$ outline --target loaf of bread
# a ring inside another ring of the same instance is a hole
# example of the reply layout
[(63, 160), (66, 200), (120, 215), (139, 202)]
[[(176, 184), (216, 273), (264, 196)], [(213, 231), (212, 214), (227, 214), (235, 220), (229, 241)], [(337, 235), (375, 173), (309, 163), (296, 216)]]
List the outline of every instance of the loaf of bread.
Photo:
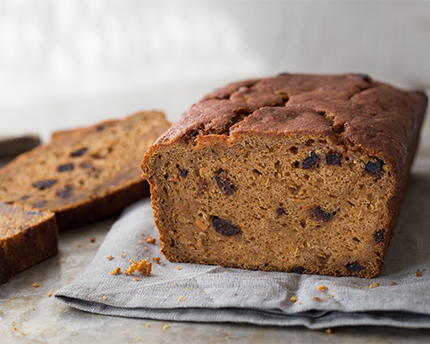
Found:
[(47, 258), (57, 254), (58, 232), (54, 213), (39, 210), (27, 205), (19, 204), (12, 201), (0, 202), (0, 284), (6, 282), (10, 276)]
[(6, 166), (0, 170), (0, 198), (28, 204), (34, 207), (54, 212), (59, 230), (63, 230), (86, 224), (111, 216), (128, 205), (148, 195), (149, 189), (146, 182), (142, 179), (139, 164), (146, 150), (170, 125), (159, 111), (138, 113), (123, 120), (108, 121), (86, 128), (61, 132), (54, 134), (51, 142), (21, 155)]
[(405, 189), (427, 103), (427, 97), (422, 92), (404, 92), (362, 74), (330, 75), (298, 75), (282, 74), (275, 77), (233, 83), (212, 93), (191, 107), (147, 152), (141, 166), (150, 185), (155, 221), (160, 233), (162, 252), (170, 261), (210, 264), (251, 269), (271, 270), (344, 276), (374, 277), (380, 270), (390, 241)]

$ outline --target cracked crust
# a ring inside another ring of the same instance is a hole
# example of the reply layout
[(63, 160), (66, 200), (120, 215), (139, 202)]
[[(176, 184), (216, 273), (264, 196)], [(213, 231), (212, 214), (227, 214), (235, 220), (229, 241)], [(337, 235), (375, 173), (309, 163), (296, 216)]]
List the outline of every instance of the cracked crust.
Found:
[(249, 80), (228, 85), (208, 95), (198, 102), (150, 147), (142, 163), (143, 174), (150, 182), (155, 221), (159, 231), (163, 254), (170, 260), (256, 269), (328, 274), (338, 276), (373, 277), (379, 272), (390, 241), (408, 179), (428, 98), (421, 92), (405, 92), (373, 80), (365, 74), (327, 75), (298, 75), (282, 74), (272, 78)]
[(272, 135), (286, 135), (297, 132), (322, 134), (332, 141), (343, 144), (353, 150), (365, 149), (372, 156), (381, 156), (394, 167), (394, 171), (403, 171), (406, 161), (407, 151), (417, 130), (421, 125), (427, 102), (425, 94), (421, 92), (405, 92), (374, 80), (363, 74), (329, 75), (296, 75), (284, 73), (272, 78), (251, 80), (230, 84), (209, 94), (191, 108), (175, 125), (158, 139), (156, 144), (161, 145), (181, 140), (189, 141), (197, 136), (213, 134), (234, 136), (250, 131)]

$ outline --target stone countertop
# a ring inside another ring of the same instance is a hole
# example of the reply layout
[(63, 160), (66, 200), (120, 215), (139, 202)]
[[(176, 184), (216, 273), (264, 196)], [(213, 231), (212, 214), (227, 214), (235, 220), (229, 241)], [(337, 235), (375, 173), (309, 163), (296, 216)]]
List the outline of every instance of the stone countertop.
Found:
[[(233, 343), (358, 343), (430, 343), (430, 329), (408, 329), (381, 327), (348, 327), (332, 329), (330, 334), (320, 330), (309, 330), (303, 327), (269, 327), (249, 325), (170, 322), (105, 316), (83, 312), (67, 306), (53, 297), (48, 296), (73, 281), (93, 258), (115, 218), (111, 218), (93, 225), (79, 228), (60, 234), (59, 254), (16, 275), (5, 284), (0, 285), (0, 343), (56, 343), (60, 342), (75, 343), (93, 341), (106, 343), (131, 342), (152, 343), (216, 343), (220, 342)], [(428, 117), (423, 128), (421, 145), (417, 157), (420, 163), (415, 168), (418, 172), (422, 167), (427, 172), (430, 165), (430, 121)], [(33, 287), (34, 282), (41, 285), (37, 288)], [(95, 238), (95, 242), (91, 242), (91, 238)]]

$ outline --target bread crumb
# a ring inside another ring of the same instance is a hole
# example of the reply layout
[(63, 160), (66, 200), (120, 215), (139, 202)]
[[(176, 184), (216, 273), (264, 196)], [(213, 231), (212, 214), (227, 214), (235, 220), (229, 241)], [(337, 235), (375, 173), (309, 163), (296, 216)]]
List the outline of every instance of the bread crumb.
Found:
[(137, 337), (137, 341), (140, 341), (141, 338), (139, 337)]
[(180, 266), (179, 265), (175, 268), (178, 270), (180, 270)]
[(189, 288), (188, 287), (189, 291), (193, 290), (190, 288)]
[(228, 271), (224, 271), (224, 273), (228, 273)]
[(149, 238), (146, 238), (146, 242), (151, 244), (155, 244), (156, 242), (156, 240), (151, 234)]
[(333, 282), (332, 285), (335, 285), (335, 282)]
[(318, 287), (318, 290), (322, 293), (328, 289), (325, 285), (322, 285)]
[(109, 273), (112, 275), (116, 275), (120, 273), (121, 271), (121, 269), (122, 268), (118, 267), (116, 268), (112, 271)]
[(33, 311), (36, 309), (33, 307), (32, 310)]
[(380, 286), (380, 284), (375, 282), (374, 281), (373, 285), (375, 288)]
[(35, 283), (34, 282), (33, 287), (38, 288), (40, 286), (39, 283)]
[(182, 296), (178, 298), (177, 302), (179, 303), (180, 301), (184, 301), (184, 298)]
[(396, 282), (392, 282), (391, 285), (392, 286), (396, 285)]
[(145, 260), (141, 260), (138, 262), (137, 262), (132, 259), (131, 258), (130, 263), (131, 263), (128, 269), (125, 270), (126, 275), (127, 274), (131, 274), (135, 271), (137, 271), (142, 274), (144, 274), (148, 277), (151, 272), (152, 267), (152, 263)]
[(103, 299), (106, 300), (107, 299), (106, 296), (103, 296)]
[(321, 301), (321, 298), (317, 297), (313, 297), (313, 299), (317, 301)]
[(324, 331), (328, 334), (331, 334), (332, 332), (332, 330), (330, 329), (326, 329), (326, 331)]
[(166, 330), (169, 326), (167, 323), (163, 328), (163, 330)]
[(298, 300), (297, 304), (301, 305), (301, 302), (299, 301)]
[(295, 302), (297, 301), (297, 298), (294, 294), (290, 299), (290, 301)]
[(50, 297), (53, 295), (50, 293), (48, 293), (47, 296)]
[(327, 299), (324, 299), (323, 302), (327, 302)]
[(123, 250), (120, 256), (121, 258), (124, 257), (124, 252)]
[(146, 325), (147, 328), (150, 328), (150, 324), (148, 322)]
[(94, 243), (96, 240), (95, 236), (94, 238), (93, 236), (90, 240), (91, 243)]
[(229, 330), (228, 335), (231, 335), (231, 331), (230, 332)]
[(174, 282), (174, 285), (176, 285), (176, 282)]
[(416, 273), (416, 277), (421, 277), (422, 275), (419, 269), (417, 269)]
[(110, 255), (106, 257), (108, 260), (112, 260), (114, 258), (112, 257), (114, 256)]
[(81, 244), (79, 243), (78, 242), (77, 247), (81, 247)]
[(57, 267), (59, 264), (59, 262), (56, 262)]
[(137, 278), (134, 278), (134, 281), (139, 281), (141, 279)]
[(154, 257), (150, 259), (152, 260), (156, 263), (158, 263), (156, 264), (160, 263), (161, 258), (158, 256), (159, 257)]

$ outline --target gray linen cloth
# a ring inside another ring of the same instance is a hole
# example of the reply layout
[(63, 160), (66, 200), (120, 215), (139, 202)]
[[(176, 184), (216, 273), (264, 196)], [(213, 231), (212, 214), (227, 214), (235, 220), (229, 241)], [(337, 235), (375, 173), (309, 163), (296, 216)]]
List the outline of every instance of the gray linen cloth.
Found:
[[(128, 207), (108, 233), (96, 256), (76, 281), (57, 292), (55, 296), (67, 304), (78, 309), (94, 313), (130, 317), (176, 321), (213, 322), (229, 322), (286, 326), (302, 325), (313, 329), (355, 325), (380, 325), (417, 328), (430, 328), (430, 230), (430, 170), (429, 166), (424, 166), (425, 172), (413, 174), (389, 250), (381, 273), (375, 279), (363, 279), (351, 277), (336, 277), (290, 273), (254, 271), (181, 263), (170, 263), (159, 253), (158, 232), (155, 226), (149, 200), (145, 200)], [(130, 259), (148, 259), (161, 256), (161, 264), (154, 264), (152, 274), (147, 277), (124, 274), (124, 269), (128, 268)], [(152, 235), (157, 239), (156, 244), (147, 244), (143, 238)], [(117, 267), (121, 267), (121, 274), (115, 275), (109, 274)], [(324, 284), (328, 289), (322, 292), (317, 289)], [(297, 297), (297, 303), (290, 300), (293, 295)], [(106, 259), (110, 255), (114, 256), (112, 260)], [(417, 276), (418, 268), (421, 276)]]

